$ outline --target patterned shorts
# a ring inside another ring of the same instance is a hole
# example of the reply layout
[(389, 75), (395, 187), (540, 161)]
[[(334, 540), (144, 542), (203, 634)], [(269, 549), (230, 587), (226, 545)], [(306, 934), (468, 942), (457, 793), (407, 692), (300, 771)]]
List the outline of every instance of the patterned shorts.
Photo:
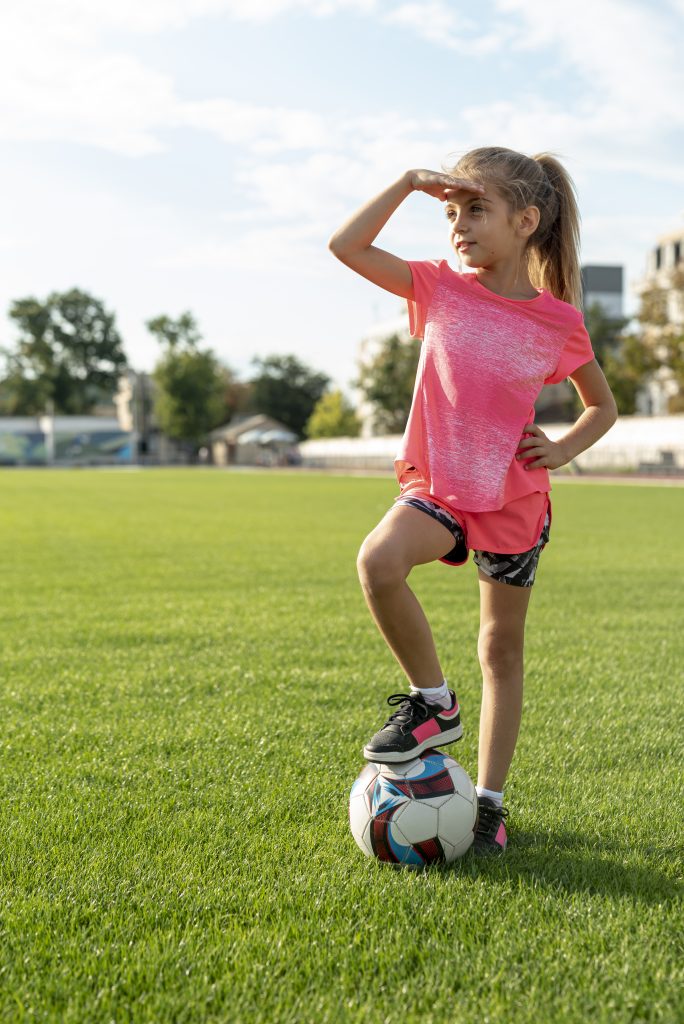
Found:
[[(533, 585), (540, 555), (543, 548), (550, 539), (550, 517), (547, 509), (544, 525), (537, 544), (529, 550), (521, 553), (507, 553), (499, 554), (487, 551), (473, 550), (473, 561), (484, 574), (498, 581), (517, 586), (528, 587)], [(455, 547), (441, 560), (454, 565), (463, 564), (467, 559), (468, 550), (464, 533), (459, 523), (447, 510), (423, 497), (415, 496), (407, 496), (396, 500), (394, 504), (405, 504), (425, 512), (450, 530), (456, 542)]]

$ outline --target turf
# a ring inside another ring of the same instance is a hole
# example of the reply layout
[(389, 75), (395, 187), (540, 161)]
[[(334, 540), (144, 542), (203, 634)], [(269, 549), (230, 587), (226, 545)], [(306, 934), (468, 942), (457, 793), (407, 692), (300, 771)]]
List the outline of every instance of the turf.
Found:
[[(682, 589), (684, 488), (554, 484), (552, 538), (542, 555), (527, 620), (525, 709), (519, 742), (507, 786), (510, 847), (502, 861), (463, 860), (417, 873), (367, 860), (355, 845), (347, 823), (348, 790), (362, 765), (361, 747), (388, 714), (385, 698), (408, 684), (370, 618), (355, 572), (357, 549), (397, 493), (392, 479), (180, 469), (139, 472), (5, 470), (0, 504), (2, 728), (0, 926), (0, 1020), (73, 1022), (398, 1022), (503, 1022), (513, 1024), (680, 1022), (684, 1017), (682, 926), (682, 767), (684, 751)], [(444, 671), (460, 696), (465, 734), (457, 758), (475, 775), (481, 679), (476, 650), (479, 610), (477, 573), (471, 560), (460, 569), (439, 563), (417, 567), (409, 578), (431, 621)]]

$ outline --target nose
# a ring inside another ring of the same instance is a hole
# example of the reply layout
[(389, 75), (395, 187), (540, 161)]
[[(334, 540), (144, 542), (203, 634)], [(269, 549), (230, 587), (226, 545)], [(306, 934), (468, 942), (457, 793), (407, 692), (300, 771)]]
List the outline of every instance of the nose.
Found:
[(452, 230), (457, 231), (463, 230), (463, 226), (466, 220), (466, 215), (464, 211), (452, 211), (452, 215), (450, 219)]

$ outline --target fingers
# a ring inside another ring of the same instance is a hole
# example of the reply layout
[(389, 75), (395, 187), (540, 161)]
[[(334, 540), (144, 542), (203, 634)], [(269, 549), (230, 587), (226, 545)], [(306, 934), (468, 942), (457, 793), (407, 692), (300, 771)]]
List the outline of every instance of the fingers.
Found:
[(457, 179), (449, 178), (445, 183), (445, 193), (451, 194), (462, 190), (482, 193), (486, 190), (484, 186), (476, 182), (465, 179)]

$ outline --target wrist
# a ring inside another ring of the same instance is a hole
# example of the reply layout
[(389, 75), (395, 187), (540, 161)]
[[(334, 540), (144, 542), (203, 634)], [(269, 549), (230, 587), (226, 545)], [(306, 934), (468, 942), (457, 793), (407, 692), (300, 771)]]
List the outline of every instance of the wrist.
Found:
[(562, 460), (561, 465), (565, 465), (570, 463), (574, 457), (573, 453), (571, 452), (563, 441), (564, 440), (560, 440), (556, 442), (558, 447), (560, 450)]
[(405, 171), (405, 172), (401, 180), (403, 180), (407, 188), (411, 193), (414, 189), (413, 180), (413, 175), (414, 171), (412, 169)]

